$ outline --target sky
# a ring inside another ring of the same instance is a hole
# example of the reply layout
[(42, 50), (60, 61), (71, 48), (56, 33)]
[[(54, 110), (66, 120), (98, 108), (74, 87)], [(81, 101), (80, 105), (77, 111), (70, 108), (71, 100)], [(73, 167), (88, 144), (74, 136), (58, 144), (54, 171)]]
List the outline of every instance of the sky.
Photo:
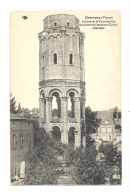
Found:
[[(101, 11), (70, 11), (50, 11), (52, 12), (46, 11), (33, 12), (32, 11), (28, 12), (11, 12), (10, 17), (10, 91), (15, 97), (17, 104), (20, 102), (22, 107), (31, 109), (39, 107), (39, 94), (38, 90), (39, 74), (39, 44), (38, 33), (43, 31), (43, 20), (46, 16), (56, 14), (70, 14), (74, 15), (79, 19), (79, 23), (82, 23), (82, 20), (85, 20), (85, 16), (89, 16), (93, 17), (98, 16), (105, 16), (109, 17), (113, 16), (114, 20), (116, 20), (117, 26), (111, 27), (112, 26), (107, 27), (103, 30), (95, 30), (88, 26), (80, 26), (80, 30), (85, 33), (84, 49), (85, 55), (85, 71), (86, 93), (86, 106), (90, 106), (94, 111), (107, 110), (116, 106), (121, 110), (121, 80), (120, 37), (120, 13), (116, 11), (109, 11), (105, 12)], [(24, 15), (28, 16), (27, 20), (23, 20), (22, 17)]]

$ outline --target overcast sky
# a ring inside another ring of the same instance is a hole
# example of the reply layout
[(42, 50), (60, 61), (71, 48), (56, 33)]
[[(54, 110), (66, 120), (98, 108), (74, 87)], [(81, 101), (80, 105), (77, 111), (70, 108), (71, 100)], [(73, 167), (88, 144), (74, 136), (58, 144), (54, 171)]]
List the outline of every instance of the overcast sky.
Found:
[[(80, 30), (85, 33), (84, 52), (85, 50), (85, 71), (86, 93), (86, 106), (90, 106), (94, 110), (105, 110), (116, 106), (121, 110), (121, 82), (120, 51), (120, 17), (119, 12), (92, 12), (88, 11), (76, 12), (77, 11), (71, 12), (60, 12), (52, 11), (50, 12), (12, 12), (10, 16), (10, 60), (11, 64), (10, 69), (10, 75), (11, 81), (10, 90), (15, 97), (17, 104), (20, 102), (22, 107), (25, 107), (30, 109), (39, 107), (38, 87), (39, 77), (39, 46), (38, 33), (43, 31), (43, 20), (46, 16), (54, 14), (58, 14), (62, 13), (75, 15), (79, 20), (81, 24), (83, 19), (84, 21), (86, 16), (105, 16), (109, 17), (112, 16), (117, 22), (117, 27), (108, 27), (104, 30), (94, 30), (89, 27), (84, 26), (80, 27)], [(21, 16), (25, 15), (29, 18), (27, 20), (23, 20)]]

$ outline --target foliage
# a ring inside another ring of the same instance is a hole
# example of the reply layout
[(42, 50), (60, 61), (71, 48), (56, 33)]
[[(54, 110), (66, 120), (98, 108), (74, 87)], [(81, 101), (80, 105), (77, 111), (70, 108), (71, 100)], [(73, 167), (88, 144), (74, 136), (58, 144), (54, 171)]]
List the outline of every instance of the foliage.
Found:
[(111, 143), (107, 143), (109, 144), (101, 144), (101, 146), (99, 148), (99, 152), (103, 153), (105, 158), (105, 162), (109, 165), (114, 166), (118, 161), (118, 154), (117, 147), (116, 147)]
[(104, 184), (105, 182), (105, 169), (101, 164), (96, 162), (96, 157), (98, 152), (97, 151), (94, 146), (92, 146), (87, 148), (81, 149), (83, 148), (78, 148), (75, 150), (74, 159), (74, 164), (75, 170), (74, 168), (73, 177), (74, 179), (77, 184), (82, 184), (93, 185)]
[[(112, 168), (111, 174), (110, 177), (110, 184), (121, 184), (122, 172), (122, 155), (120, 151), (118, 153), (117, 148), (118, 147), (116, 147), (112, 144), (102, 145), (104, 144), (102, 144), (99, 150), (99, 151), (103, 153), (105, 158), (104, 161), (106, 165), (108, 170)], [(115, 174), (120, 176), (121, 177), (117, 179), (113, 177)]]
[(113, 108), (113, 117), (116, 118), (117, 114), (118, 111), (118, 118), (121, 118), (121, 110), (120, 112), (117, 106)]
[(63, 147), (65, 147), (61, 144), (53, 141), (53, 140), (48, 133), (47, 135), (46, 132), (44, 129), (40, 128), (38, 128), (37, 121), (35, 121), (35, 129), (36, 127), (35, 136), (35, 148), (28, 158), (28, 160), (26, 165), (25, 180), (25, 184), (30, 185), (35, 185), (52, 184), (56, 184), (57, 182), (57, 180), (60, 175), (62, 171), (60, 162), (59, 162), (57, 157), (63, 153)]
[(66, 146), (64, 150), (64, 157), (66, 161), (67, 166), (72, 165), (74, 162), (76, 155), (75, 157), (76, 151), (73, 146), (74, 145), (69, 144), (67, 145)]
[(15, 97), (12, 97), (12, 92), (10, 95), (10, 113), (12, 113), (16, 114), (17, 112), (16, 107), (17, 109)]
[(85, 114), (86, 128), (86, 132), (87, 134), (91, 134), (96, 133), (100, 124), (101, 120), (102, 119), (98, 119), (97, 116), (97, 112), (92, 111), (90, 107), (86, 107), (88, 108), (85, 108)]
[(22, 112), (25, 118), (30, 118), (30, 110), (27, 108), (22, 108)]
[(91, 145), (95, 142), (93, 138), (92, 140), (91, 134), (97, 133), (98, 128), (100, 125), (101, 119), (97, 118), (97, 112), (92, 111), (90, 107), (88, 106), (89, 107), (85, 108), (85, 117), (86, 129), (86, 133), (87, 137), (86, 142), (87, 147)]
[(26, 165), (25, 178), (25, 184), (30, 185), (35, 185), (52, 184), (56, 184), (60, 173), (59, 174), (58, 168), (61, 166), (56, 158), (54, 151), (52, 147), (45, 147), (47, 146), (43, 144), (43, 146), (36, 147), (32, 154), (29, 156), (28, 161)]
[(76, 184), (80, 184), (85, 185), (83, 184), (93, 185), (104, 184), (105, 182), (105, 165), (104, 167), (101, 163), (97, 163), (96, 161), (96, 157), (98, 152), (93, 145), (87, 148), (81, 148), (83, 147), (75, 148), (75, 149), (70, 145), (68, 145), (67, 147), (66, 145), (64, 157), (66, 159), (67, 163), (68, 166), (72, 166), (73, 167), (72, 176)]
[(18, 114), (22, 113), (21, 104), (19, 102), (18, 107), (18, 111), (17, 109)]

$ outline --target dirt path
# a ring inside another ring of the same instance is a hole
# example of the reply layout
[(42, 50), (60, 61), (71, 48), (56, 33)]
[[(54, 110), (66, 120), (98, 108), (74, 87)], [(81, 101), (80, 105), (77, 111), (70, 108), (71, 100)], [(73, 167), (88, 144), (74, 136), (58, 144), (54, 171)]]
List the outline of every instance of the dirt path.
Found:
[(65, 167), (64, 169), (64, 173), (60, 176), (58, 180), (57, 185), (75, 185), (77, 184), (73, 181), (72, 176), (72, 168), (70, 167)]

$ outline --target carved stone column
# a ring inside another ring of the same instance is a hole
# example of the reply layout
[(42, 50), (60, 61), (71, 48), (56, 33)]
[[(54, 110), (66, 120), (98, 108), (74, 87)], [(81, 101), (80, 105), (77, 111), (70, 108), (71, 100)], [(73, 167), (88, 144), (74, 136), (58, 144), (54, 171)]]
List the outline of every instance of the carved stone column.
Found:
[(80, 97), (76, 97), (74, 98), (75, 102), (75, 116), (77, 123), (76, 127), (77, 125), (77, 129), (75, 131), (75, 147), (79, 147), (81, 144), (81, 115), (80, 111), (81, 113), (80, 104)]
[(63, 122), (63, 131), (61, 135), (62, 136), (61, 141), (62, 139), (63, 143), (66, 143), (67, 145), (68, 141), (68, 136), (67, 127), (67, 123), (68, 109), (68, 97), (61, 97), (61, 118)]
[(83, 117), (84, 123), (84, 127), (83, 140), (83, 146), (86, 147), (86, 127), (85, 114), (85, 100), (87, 99), (83, 98)]
[(42, 98), (41, 106), (42, 114), (41, 112), (43, 120), (45, 121), (45, 100), (46, 99)]
[(41, 123), (42, 114), (42, 110), (41, 106), (42, 100), (43, 99), (39, 98), (39, 126), (43, 125)]
[(52, 108), (51, 104), (52, 106), (52, 97), (47, 97), (45, 98), (46, 100), (46, 127), (47, 133), (50, 129), (50, 125), (52, 113), (51, 114)]

